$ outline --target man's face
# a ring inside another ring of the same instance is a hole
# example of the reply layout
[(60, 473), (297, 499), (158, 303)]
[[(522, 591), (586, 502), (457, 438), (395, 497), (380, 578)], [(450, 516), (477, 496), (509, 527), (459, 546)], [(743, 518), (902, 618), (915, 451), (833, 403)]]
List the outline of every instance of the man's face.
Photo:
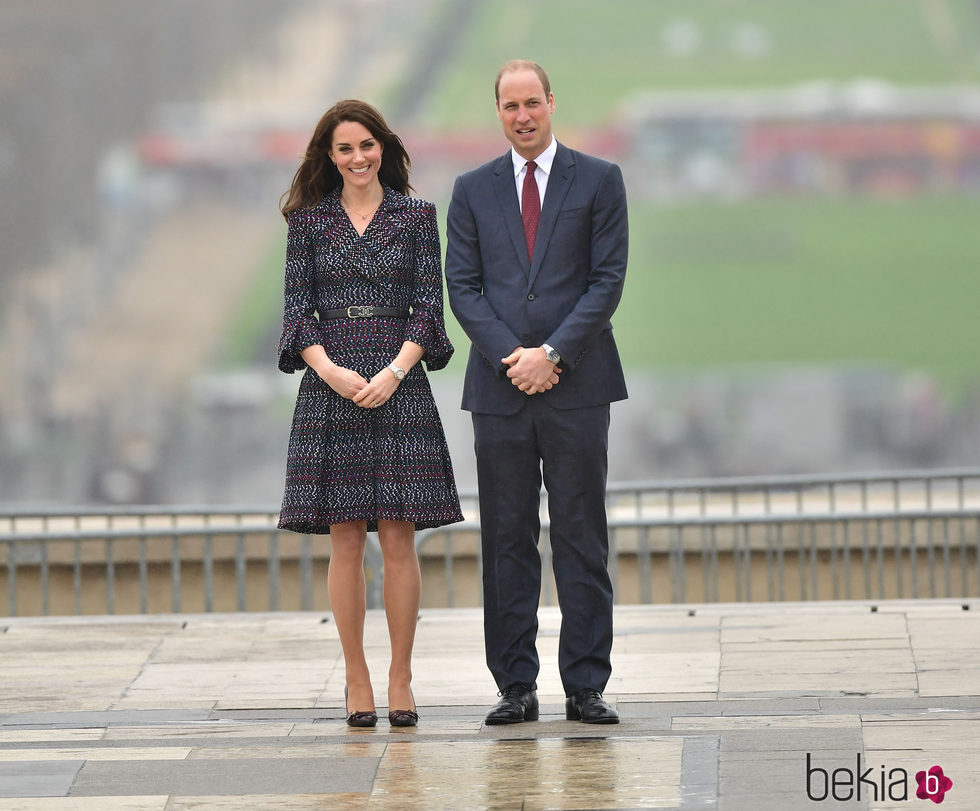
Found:
[(518, 154), (528, 160), (536, 159), (549, 144), (552, 138), (551, 118), (555, 110), (554, 94), (545, 94), (541, 81), (533, 70), (523, 69), (505, 73), (501, 77), (498, 91), (497, 114), (503, 126), (504, 133)]

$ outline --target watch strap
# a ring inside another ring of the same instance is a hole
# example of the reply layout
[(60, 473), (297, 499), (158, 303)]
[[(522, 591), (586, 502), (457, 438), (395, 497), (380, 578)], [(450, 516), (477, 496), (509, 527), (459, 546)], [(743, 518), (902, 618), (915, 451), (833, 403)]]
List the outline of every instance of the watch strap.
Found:
[(561, 357), (559, 353), (550, 345), (545, 343), (546, 344), (542, 344), (542, 348), (545, 350), (547, 359), (551, 362), (556, 364), (560, 361)]

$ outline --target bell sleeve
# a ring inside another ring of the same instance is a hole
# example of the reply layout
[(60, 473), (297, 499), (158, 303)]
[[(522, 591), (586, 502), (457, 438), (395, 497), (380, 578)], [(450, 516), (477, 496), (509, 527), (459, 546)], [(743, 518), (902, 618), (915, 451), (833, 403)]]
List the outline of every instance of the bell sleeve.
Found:
[(313, 255), (311, 233), (307, 211), (297, 210), (289, 213), (284, 280), (284, 304), (283, 327), (279, 345), (278, 367), (282, 372), (291, 373), (305, 369), (306, 365), (300, 353), (309, 346), (321, 343), (319, 324), (315, 311), (315, 298), (313, 286)]
[(443, 286), (440, 241), (434, 204), (425, 203), (420, 214), (420, 225), (415, 248), (416, 265), (411, 314), (407, 326), (405, 338), (423, 346), (425, 352), (423, 359), (428, 370), (435, 371), (444, 368), (448, 363), (454, 351), (445, 329), (443, 301)]

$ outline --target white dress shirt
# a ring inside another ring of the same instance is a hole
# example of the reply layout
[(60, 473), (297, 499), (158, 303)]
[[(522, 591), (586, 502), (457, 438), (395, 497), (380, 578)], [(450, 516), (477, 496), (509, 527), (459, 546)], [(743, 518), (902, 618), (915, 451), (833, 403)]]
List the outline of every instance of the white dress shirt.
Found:
[[(534, 160), (536, 164), (535, 178), (538, 188), (542, 209), (548, 181), (557, 149), (557, 142), (553, 135), (549, 146)], [(519, 155), (512, 146), (511, 154), (514, 167), (516, 188), (519, 205), (521, 204), (524, 178), (526, 173), (527, 159)]]

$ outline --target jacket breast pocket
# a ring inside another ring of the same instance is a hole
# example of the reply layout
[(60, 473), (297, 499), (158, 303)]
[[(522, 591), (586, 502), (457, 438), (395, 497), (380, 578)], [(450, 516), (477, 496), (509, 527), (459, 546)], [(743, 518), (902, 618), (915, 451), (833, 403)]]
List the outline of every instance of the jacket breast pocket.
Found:
[(590, 210), (588, 206), (577, 206), (564, 208), (557, 213), (556, 222), (563, 223), (568, 220), (579, 221), (588, 221), (590, 214)]
[(556, 217), (554, 229), (550, 242), (552, 249), (557, 243), (564, 250), (577, 254), (587, 246), (590, 240), (592, 227), (589, 207), (584, 206), (561, 210)]

